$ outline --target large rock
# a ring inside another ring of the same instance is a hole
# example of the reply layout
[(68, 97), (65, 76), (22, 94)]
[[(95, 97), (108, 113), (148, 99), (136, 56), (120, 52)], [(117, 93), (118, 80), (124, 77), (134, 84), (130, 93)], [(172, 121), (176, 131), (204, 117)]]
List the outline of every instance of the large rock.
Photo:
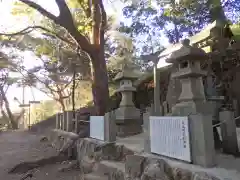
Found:
[(173, 178), (173, 174), (172, 169), (168, 163), (164, 160), (160, 159), (149, 163), (144, 170), (144, 171), (141, 177), (141, 180), (154, 180), (152, 179), (161, 180), (172, 180)]
[(177, 180), (191, 180), (192, 178), (192, 172), (187, 170), (185, 170), (181, 168), (174, 168), (172, 169), (173, 173), (174, 180), (176, 179)]
[(192, 179), (190, 180), (220, 180), (218, 178), (204, 172), (196, 172), (198, 173), (194, 173)]
[(130, 180), (219, 180), (219, 179), (206, 173), (202, 172), (195, 172), (185, 169), (177, 167), (173, 167), (164, 160), (159, 158), (149, 158), (139, 155), (129, 155), (126, 157), (125, 166), (125, 179)]
[(125, 166), (125, 171), (128, 178), (131, 179), (139, 178), (141, 177), (142, 173), (144, 170), (144, 165), (146, 158), (142, 156), (136, 155), (129, 155), (126, 157)]
[(99, 161), (102, 160), (109, 160), (120, 161), (125, 160), (126, 156), (134, 154), (134, 152), (126, 148), (125, 146), (121, 145), (117, 145), (114, 143), (106, 143), (96, 140), (89, 138), (85, 138), (83, 139), (79, 139), (77, 143), (77, 148), (78, 160), (80, 160), (85, 156), (92, 157), (97, 160)]

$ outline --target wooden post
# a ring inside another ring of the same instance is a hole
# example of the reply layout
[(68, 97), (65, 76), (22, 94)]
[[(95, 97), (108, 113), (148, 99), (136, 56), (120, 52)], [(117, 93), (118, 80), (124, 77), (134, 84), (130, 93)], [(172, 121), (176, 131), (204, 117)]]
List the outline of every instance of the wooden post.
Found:
[(56, 115), (56, 129), (60, 129), (60, 114), (58, 112)]
[(160, 107), (161, 109), (160, 104), (160, 73), (157, 69), (157, 63), (155, 63), (154, 66), (154, 110), (157, 115), (160, 115), (161, 111), (160, 113)]

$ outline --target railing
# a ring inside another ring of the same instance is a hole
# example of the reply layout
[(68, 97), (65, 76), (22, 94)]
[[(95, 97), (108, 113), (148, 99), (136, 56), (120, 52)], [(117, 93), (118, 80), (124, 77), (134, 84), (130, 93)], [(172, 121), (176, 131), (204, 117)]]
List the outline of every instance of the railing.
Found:
[(79, 129), (78, 125), (79, 125), (80, 122), (89, 123), (89, 121), (85, 120), (80, 120), (80, 118), (76, 113), (76, 118), (75, 118), (76, 120), (73, 119), (73, 113), (71, 112), (62, 112), (64, 113), (60, 113), (56, 114), (56, 129), (59, 129), (65, 131), (78, 133)]

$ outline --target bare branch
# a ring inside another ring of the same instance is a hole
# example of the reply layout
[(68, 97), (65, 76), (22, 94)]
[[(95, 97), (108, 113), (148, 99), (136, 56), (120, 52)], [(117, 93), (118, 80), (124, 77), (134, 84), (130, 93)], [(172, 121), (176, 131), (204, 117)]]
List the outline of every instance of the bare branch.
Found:
[(12, 36), (23, 35), (30, 33), (35, 30), (38, 29), (40, 29), (49, 33), (51, 34), (47, 36), (55, 37), (71, 45), (77, 45), (59, 35), (48, 29), (44, 27), (40, 26), (30, 26), (26, 28), (23, 28), (25, 29), (18, 31), (20, 32), (10, 33), (0, 33), (0, 35), (8, 36)]
[(47, 36), (51, 38), (57, 38), (63, 41), (64, 42), (65, 42), (70, 45), (74, 46), (78, 46), (75, 42), (74, 44), (75, 40), (74, 42), (67, 40), (69, 39), (64, 38), (61, 36), (57, 34), (52, 34), (54, 33), (50, 34), (43, 33), (43, 35)]
[(24, 35), (33, 31), (35, 27), (33, 29), (33, 26), (28, 26), (30, 27), (24, 28), (25, 29), (18, 31), (20, 32), (10, 33), (0, 33), (0, 35), (9, 36)]

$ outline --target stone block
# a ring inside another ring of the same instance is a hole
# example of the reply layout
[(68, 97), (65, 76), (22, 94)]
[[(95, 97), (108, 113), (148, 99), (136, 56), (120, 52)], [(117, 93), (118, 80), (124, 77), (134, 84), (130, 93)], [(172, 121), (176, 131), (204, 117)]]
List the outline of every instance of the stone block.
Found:
[(89, 138), (85, 138), (83, 139), (79, 139), (77, 143), (77, 148), (78, 160), (81, 161), (81, 159), (85, 156), (87, 156), (93, 158), (98, 161), (99, 160), (107, 160), (120, 161), (125, 160), (126, 155), (130, 155), (134, 154), (133, 151), (130, 150), (126, 148), (122, 145), (117, 145), (114, 143), (104, 143), (104, 142)]
[(195, 172), (197, 173), (193, 173), (192, 180), (220, 180), (220, 179), (216, 177), (211, 175), (204, 172)]
[(172, 169), (168, 163), (164, 160), (162, 159), (158, 159), (158, 160), (151, 162), (146, 166), (143, 173), (141, 177), (141, 180), (157, 179), (158, 180), (172, 180), (173, 178), (173, 173)]
[(93, 172), (94, 167), (96, 163), (96, 162), (92, 157), (92, 159), (88, 157), (84, 157), (81, 161), (80, 160), (79, 167), (82, 173), (87, 174)]
[(192, 180), (192, 173), (191, 171), (180, 168), (174, 168), (172, 169), (173, 173), (174, 180)]
[(135, 135), (142, 133), (142, 127), (140, 123), (140, 119), (138, 120), (131, 120), (127, 123), (121, 124), (117, 124), (116, 126), (117, 132), (117, 136), (120, 137), (127, 137)]
[(215, 158), (215, 154), (214, 143), (212, 125), (212, 117), (210, 116), (206, 116), (199, 114), (194, 114), (196, 115), (190, 115), (189, 118), (190, 129), (189, 127), (190, 133), (190, 140), (192, 156), (192, 160), (193, 164), (199, 165), (205, 167), (212, 167), (216, 165)]
[(109, 112), (105, 114), (104, 119), (104, 128), (105, 132), (104, 133), (104, 141), (109, 142), (115, 142), (116, 140), (116, 125), (115, 121), (116, 119), (115, 112), (113, 111), (111, 112)]
[(95, 167), (94, 166), (94, 171), (101, 175), (108, 175), (109, 179), (110, 180), (124, 180), (125, 168), (124, 163), (120, 162), (112, 161), (102, 161), (98, 163), (97, 163)]
[(125, 167), (125, 171), (126, 175), (129, 179), (133, 179), (140, 178), (142, 174), (142, 173), (144, 170), (144, 163), (146, 158), (142, 156), (136, 155), (128, 155), (127, 157), (126, 155)]
[(233, 111), (229, 111), (225, 110), (227, 111), (221, 111), (219, 114), (219, 118), (221, 122), (222, 123), (220, 127), (221, 127), (222, 142), (223, 150), (226, 153), (232, 154), (234, 155), (238, 153), (239, 152), (238, 145), (236, 129), (236, 126), (234, 117), (234, 113)]
[(144, 113), (143, 116), (143, 124), (144, 140), (144, 151), (149, 153), (151, 152), (150, 145), (150, 135), (149, 122), (149, 118), (150, 114), (148, 111)]

